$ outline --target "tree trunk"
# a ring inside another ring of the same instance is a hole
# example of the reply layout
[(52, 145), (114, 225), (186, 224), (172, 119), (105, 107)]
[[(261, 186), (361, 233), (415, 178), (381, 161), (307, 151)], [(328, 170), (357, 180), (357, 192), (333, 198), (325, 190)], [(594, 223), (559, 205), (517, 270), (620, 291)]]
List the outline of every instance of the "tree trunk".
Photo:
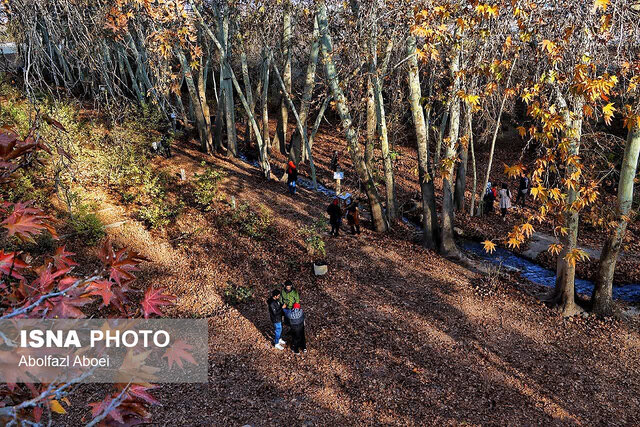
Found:
[[(569, 262), (567, 255), (577, 248), (577, 243), (579, 219), (579, 213), (570, 206), (575, 202), (578, 196), (578, 190), (573, 186), (566, 185), (567, 196), (565, 202), (566, 207), (564, 214), (566, 227), (568, 231), (566, 235), (561, 235), (560, 240), (563, 247), (557, 259), (556, 283), (554, 293), (554, 299), (561, 307), (564, 316), (572, 316), (577, 314), (580, 310), (575, 301), (575, 262)], [(581, 98), (576, 99), (572, 114), (562, 94), (558, 93), (558, 102), (563, 111), (566, 129), (565, 134), (569, 140), (568, 157), (578, 156), (580, 148), (582, 128), (583, 102)], [(566, 179), (569, 179), (576, 170), (576, 165), (567, 161), (566, 170)]]
[(449, 101), (446, 106), (441, 123), (439, 129), (438, 138), (435, 153), (435, 161), (436, 167), (439, 167), (440, 162), (441, 158), (441, 150), (449, 119), (450, 112), (451, 108), (451, 101)]
[[(241, 42), (241, 52), (240, 56), (242, 72), (244, 88), (246, 95), (247, 101), (251, 107), (251, 111), (254, 112), (253, 105), (254, 107), (252, 87), (250, 80), (248, 67), (244, 42)], [(245, 140), (245, 146), (249, 147), (253, 133), (249, 122), (250, 122), (248, 115), (246, 121)]]
[[(284, 59), (283, 78), (287, 92), (291, 94), (292, 86), (292, 77), (291, 58), (292, 60), (291, 43), (292, 32), (291, 25), (291, 5), (289, 0), (285, 0), (283, 8), (283, 53)], [(288, 128), (288, 104), (284, 94), (281, 94), (280, 103), (280, 114), (278, 118), (276, 133), (273, 143), (278, 144), (281, 154), (287, 154)]]
[(224, 107), (226, 123), (227, 139), (227, 148), (229, 153), (235, 157), (238, 155), (237, 142), (237, 137), (235, 125), (235, 105), (230, 72), (231, 68), (231, 50), (229, 41), (230, 15), (229, 7), (226, 0), (222, 4), (221, 16), (222, 20), (220, 35), (220, 44), (222, 48), (221, 54), (222, 74), (223, 76), (221, 85), (222, 95), (224, 102)]
[(214, 150), (213, 140), (211, 132), (211, 123), (210, 112), (206, 96), (205, 82), (206, 78), (206, 74), (202, 65), (202, 60), (200, 60), (200, 66), (198, 70), (198, 82), (197, 80), (198, 95), (204, 119), (205, 125), (207, 129), (206, 135), (207, 137), (205, 148), (205, 152), (212, 153)]
[(464, 144), (461, 145), (459, 151), (459, 162), (457, 166), (454, 197), (454, 205), (455, 211), (460, 212), (464, 210), (466, 184), (466, 180), (468, 165), (469, 149), (471, 134), (472, 133), (470, 117), (471, 117), (471, 109), (469, 106), (466, 113), (467, 119), (465, 122), (465, 133)]
[(365, 154), (365, 161), (369, 169), (373, 171), (373, 161), (376, 138), (377, 126), (377, 118), (376, 105), (372, 80), (372, 75), (367, 75), (367, 98), (366, 131)]
[(410, 104), (416, 133), (418, 154), (419, 181), (421, 187), (423, 210), (423, 245), (430, 249), (438, 249), (438, 222), (436, 209), (434, 185), (431, 170), (428, 148), (428, 130), (425, 122), (424, 113), (420, 102), (422, 97), (420, 84), (418, 63), (416, 53), (416, 42), (415, 37), (411, 36), (407, 40), (407, 53), (409, 57), (408, 66), (408, 77), (410, 97)]
[(384, 217), (379, 195), (375, 186), (371, 173), (366, 164), (362, 155), (356, 133), (352, 125), (352, 120), (348, 108), (347, 101), (338, 80), (337, 71), (332, 57), (333, 51), (328, 26), (326, 6), (324, 0), (319, 0), (317, 4), (318, 6), (318, 20), (321, 37), (321, 47), (327, 79), (337, 105), (337, 110), (346, 134), (346, 138), (351, 150), (353, 163), (361, 181), (365, 183), (365, 191), (368, 197), (374, 227), (377, 231), (382, 232), (387, 230), (387, 224)]
[[(305, 79), (305, 83), (303, 91), (303, 95), (300, 108), (299, 117), (304, 129), (308, 135), (307, 127), (307, 123), (311, 101), (315, 84), (317, 64), (319, 53), (319, 33), (317, 19), (314, 18), (313, 35), (313, 41), (310, 50)], [(309, 153), (307, 149), (303, 150), (301, 143), (303, 139), (298, 131), (292, 138), (292, 140), (289, 157), (297, 166), (301, 160), (309, 159)]]
[(385, 182), (387, 209), (387, 217), (390, 223), (397, 219), (397, 214), (393, 168), (389, 146), (384, 103), (381, 86), (380, 76), (378, 75), (377, 54), (377, 14), (374, 12), (371, 28), (370, 39), (370, 53), (371, 57), (370, 68), (373, 84), (374, 96), (378, 125), (385, 177)]
[(473, 185), (471, 195), (471, 200), (469, 213), (470, 217), (474, 215), (475, 207), (475, 202), (477, 187), (477, 171), (475, 154), (474, 147), (474, 141), (472, 125), (472, 113), (470, 110), (468, 116), (469, 123), (468, 125), (471, 130), (469, 133), (469, 145), (471, 153), (472, 160), (473, 180)]
[(204, 115), (202, 107), (199, 100), (199, 96), (193, 78), (192, 72), (188, 62), (182, 50), (178, 50), (177, 55), (183, 69), (191, 102), (194, 109), (194, 113), (201, 144), (201, 150), (206, 153), (207, 147), (207, 142), (209, 139), (209, 134)]
[(266, 147), (270, 147), (271, 143), (270, 141), (269, 128), (268, 100), (269, 85), (270, 69), (270, 59), (266, 52), (266, 48), (263, 48), (263, 56), (265, 63), (263, 74), (263, 91), (261, 101), (261, 105), (263, 128), (263, 140)]
[(453, 228), (454, 224), (453, 185), (455, 160), (457, 152), (456, 147), (459, 135), (460, 115), (460, 101), (458, 98), (457, 93), (460, 87), (460, 79), (458, 75), (460, 64), (460, 48), (456, 46), (451, 62), (450, 69), (450, 73), (453, 80), (450, 121), (448, 142), (445, 153), (446, 168), (443, 174), (442, 226), (441, 239), (441, 253), (447, 256), (459, 256), (459, 251), (455, 243)]
[(629, 132), (623, 158), (618, 187), (618, 197), (616, 209), (616, 220), (617, 224), (606, 241), (601, 253), (595, 287), (592, 295), (593, 311), (601, 316), (609, 316), (615, 313), (612, 298), (612, 287), (615, 268), (628, 223), (627, 217), (632, 208), (634, 185), (640, 149), (640, 127), (636, 126)]

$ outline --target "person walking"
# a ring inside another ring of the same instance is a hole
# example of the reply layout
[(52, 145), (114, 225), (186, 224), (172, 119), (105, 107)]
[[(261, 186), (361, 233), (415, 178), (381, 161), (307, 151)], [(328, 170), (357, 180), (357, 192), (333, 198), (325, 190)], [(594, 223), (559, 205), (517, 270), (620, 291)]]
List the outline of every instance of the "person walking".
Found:
[(492, 186), (491, 182), (489, 182), (485, 191), (485, 194), (483, 198), (484, 208), (484, 213), (487, 215), (493, 213), (494, 207), (494, 202), (496, 199), (496, 190)]
[(333, 172), (337, 172), (339, 168), (338, 151), (336, 150), (334, 150), (330, 163), (330, 168)]
[(335, 198), (332, 202), (327, 208), (327, 212), (329, 215), (329, 220), (331, 227), (331, 235), (337, 237), (339, 234), (339, 230), (343, 214), (338, 198)]
[(356, 234), (360, 234), (360, 223), (358, 205), (357, 201), (354, 200), (348, 205), (347, 210), (347, 222), (351, 229), (351, 233), (354, 235)]
[(306, 346), (305, 327), (305, 318), (304, 313), (299, 303), (294, 303), (292, 308), (287, 315), (291, 329), (292, 335), (292, 349), (295, 354), (299, 354), (301, 350), (304, 354), (307, 352)]
[(282, 329), (282, 320), (283, 312), (282, 305), (280, 301), (281, 296), (281, 292), (278, 290), (273, 290), (271, 296), (267, 301), (269, 311), (270, 319), (274, 329), (274, 347), (279, 350), (284, 350), (285, 341), (281, 339)]
[(530, 189), (530, 183), (528, 179), (523, 172), (520, 177), (518, 195), (517, 193), (516, 204), (521, 204), (522, 207), (526, 207), (526, 199), (529, 193)]
[(288, 188), (291, 195), (295, 195), (296, 191), (298, 175), (298, 171), (293, 161), (289, 161), (288, 165), (287, 170), (288, 177), (287, 178)]
[(510, 191), (506, 183), (502, 183), (502, 188), (499, 193), (500, 203), (501, 212), (503, 221), (506, 221), (506, 216), (507, 212), (511, 207), (511, 202), (512, 196)]

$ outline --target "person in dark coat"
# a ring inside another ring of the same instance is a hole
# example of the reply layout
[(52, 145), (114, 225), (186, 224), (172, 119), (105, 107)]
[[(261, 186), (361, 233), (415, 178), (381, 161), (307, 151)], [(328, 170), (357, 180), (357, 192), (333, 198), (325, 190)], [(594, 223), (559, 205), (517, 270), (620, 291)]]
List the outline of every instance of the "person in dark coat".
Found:
[(330, 163), (330, 168), (333, 172), (337, 172), (339, 168), (338, 154), (338, 150), (334, 150)]
[(282, 322), (283, 312), (282, 305), (280, 301), (280, 294), (281, 294), (279, 290), (273, 290), (272, 295), (267, 301), (271, 323), (273, 324), (274, 330), (274, 347), (279, 350), (284, 350), (285, 341), (281, 339), (282, 329)]
[(488, 215), (489, 214), (493, 213), (494, 207), (494, 203), (497, 197), (497, 192), (493, 186), (489, 182), (483, 199), (484, 205), (484, 213)]
[(530, 190), (530, 185), (529, 180), (523, 172), (520, 177), (518, 193), (516, 199), (516, 204), (521, 204), (522, 207), (526, 207), (526, 199), (528, 195)]
[(339, 230), (343, 214), (342, 210), (339, 203), (339, 199), (335, 198), (332, 202), (327, 208), (327, 212), (329, 215), (329, 221), (332, 228), (330, 234), (337, 237), (339, 234)]
[(351, 233), (354, 235), (356, 234), (360, 234), (360, 222), (358, 204), (355, 200), (347, 207), (347, 222), (351, 229)]
[(288, 177), (287, 180), (289, 191), (291, 195), (295, 195), (296, 193), (297, 182), (298, 176), (298, 171), (293, 161), (289, 161), (288, 165), (287, 170)]
[(291, 327), (292, 337), (292, 349), (295, 354), (299, 354), (301, 351), (306, 353), (306, 340), (304, 327), (305, 325), (305, 320), (304, 313), (299, 303), (295, 303), (287, 315)]

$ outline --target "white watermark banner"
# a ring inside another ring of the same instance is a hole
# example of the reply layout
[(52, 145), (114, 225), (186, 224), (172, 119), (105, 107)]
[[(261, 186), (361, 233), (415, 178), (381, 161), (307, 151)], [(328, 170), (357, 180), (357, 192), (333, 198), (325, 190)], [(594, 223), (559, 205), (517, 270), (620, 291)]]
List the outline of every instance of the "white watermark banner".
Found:
[(88, 383), (204, 383), (208, 381), (208, 328), (206, 319), (12, 319), (0, 321), (0, 383), (42, 383), (70, 381)]

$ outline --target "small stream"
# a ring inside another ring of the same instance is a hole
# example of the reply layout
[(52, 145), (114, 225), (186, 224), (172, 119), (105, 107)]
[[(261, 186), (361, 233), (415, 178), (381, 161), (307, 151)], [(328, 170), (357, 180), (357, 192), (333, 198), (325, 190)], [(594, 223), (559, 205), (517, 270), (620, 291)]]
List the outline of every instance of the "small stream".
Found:
[[(494, 264), (519, 272), (521, 276), (539, 285), (550, 287), (555, 287), (555, 272), (522, 257), (506, 249), (498, 247), (492, 254), (487, 253), (481, 243), (468, 240), (459, 242), (462, 248)], [(640, 302), (640, 284), (631, 284), (623, 286), (614, 286), (612, 292), (613, 298), (631, 302)], [(581, 294), (591, 295), (595, 284), (592, 281), (576, 278), (575, 283), (576, 291)], [(309, 190), (314, 190), (311, 180), (300, 177), (297, 184)], [(318, 191), (328, 197), (335, 197), (335, 191), (318, 184)], [(421, 226), (402, 216), (401, 220), (419, 230)], [(250, 162), (245, 155), (240, 154), (240, 158), (246, 162), (259, 167), (258, 161)]]
[[(461, 243), (462, 248), (490, 262), (519, 272), (525, 278), (537, 284), (549, 287), (555, 287), (555, 272), (545, 268), (518, 255), (504, 248), (496, 247), (496, 250), (491, 254), (486, 253), (482, 244), (478, 242), (470, 241), (466, 240)], [(640, 284), (632, 284), (619, 287), (613, 286), (613, 298), (623, 300), (629, 302), (640, 302)], [(594, 285), (591, 281), (576, 278), (575, 283), (576, 291), (581, 294), (591, 295)]]

